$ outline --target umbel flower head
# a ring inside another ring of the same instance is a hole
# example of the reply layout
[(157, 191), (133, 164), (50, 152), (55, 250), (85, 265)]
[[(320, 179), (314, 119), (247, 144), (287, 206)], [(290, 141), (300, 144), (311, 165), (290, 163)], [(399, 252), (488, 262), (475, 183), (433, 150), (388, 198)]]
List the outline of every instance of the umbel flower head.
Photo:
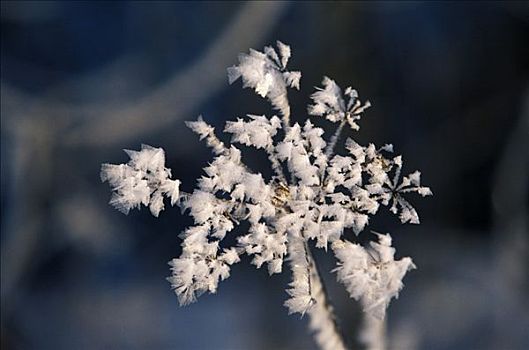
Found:
[[(304, 124), (290, 123), (290, 109), (287, 97), (287, 87), (299, 88), (301, 73), (288, 71), (286, 67), (291, 53), (290, 47), (278, 41), (278, 51), (266, 46), (263, 52), (253, 50), (239, 56), (239, 64), (227, 69), (230, 84), (241, 78), (244, 86), (254, 89), (258, 95), (269, 100), (281, 116), (252, 115), (227, 122), (223, 131), (231, 135), (231, 144), (225, 144), (218, 139), (213, 128), (201, 118), (187, 124), (212, 150), (214, 158), (206, 168), (193, 193), (179, 191), (180, 182), (171, 178), (171, 171), (165, 167), (163, 149), (145, 146), (139, 151), (126, 151), (131, 159), (127, 164), (102, 166), (101, 179), (110, 183), (113, 193), (110, 203), (125, 213), (142, 205), (147, 206), (156, 217), (164, 207), (164, 197), (188, 212), (195, 224), (179, 234), (182, 241), (182, 254), (170, 262), (172, 274), (169, 280), (181, 304), (191, 303), (204, 292), (215, 293), (220, 281), (229, 277), (231, 266), (240, 261), (241, 255), (248, 254), (257, 268), (265, 266), (270, 274), (282, 273), (286, 259), (290, 262), (293, 278), (287, 290), (289, 297), (285, 304), (291, 313), (317, 312), (319, 300), (310, 245), (326, 250), (330, 247), (337, 260), (336, 274), (338, 281), (344, 284), (351, 297), (360, 302), (365, 312), (377, 318), (383, 318), (389, 302), (402, 288), (402, 277), (415, 266), (410, 258), (395, 260), (390, 235), (378, 234), (378, 242), (371, 242), (368, 248), (348, 240), (343, 235), (349, 229), (357, 235), (366, 229), (370, 218), (386, 205), (404, 223), (419, 224), (419, 217), (407, 198), (414, 192), (422, 196), (432, 195), (428, 187), (421, 187), (419, 171), (401, 178), (402, 157), (392, 155), (393, 146), (360, 145), (349, 137), (345, 142), (346, 154), (334, 155), (334, 149), (344, 125), (358, 131), (362, 112), (371, 105), (361, 102), (355, 89), (348, 87), (343, 94), (339, 86), (328, 77), (323, 78), (322, 87), (312, 94), (312, 104), (307, 107), (309, 115), (325, 118), (339, 124), (336, 133), (329, 138), (324, 138), (324, 131), (307, 119)], [(238, 145), (249, 146), (266, 153), (274, 175), (268, 180), (244, 164)], [(244, 221), (249, 222), (249, 231), (238, 237), (236, 246), (221, 249), (220, 243), (228, 232)], [(314, 316), (313, 322), (328, 322), (324, 317)], [(332, 336), (325, 341), (332, 346)]]

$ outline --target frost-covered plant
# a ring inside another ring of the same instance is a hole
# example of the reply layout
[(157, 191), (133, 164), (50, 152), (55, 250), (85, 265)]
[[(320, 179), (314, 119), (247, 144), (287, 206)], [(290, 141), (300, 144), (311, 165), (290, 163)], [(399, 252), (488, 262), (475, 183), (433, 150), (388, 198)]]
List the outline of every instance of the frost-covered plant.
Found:
[[(390, 234), (377, 234), (378, 242), (372, 242), (366, 247), (348, 240), (344, 236), (345, 229), (350, 229), (357, 235), (365, 229), (371, 216), (375, 215), (381, 206), (388, 206), (391, 212), (398, 215), (402, 223), (419, 223), (417, 212), (404, 197), (413, 191), (423, 196), (431, 195), (429, 188), (421, 186), (419, 171), (401, 178), (402, 160), (400, 156), (392, 156), (393, 146), (389, 144), (379, 148), (372, 144), (361, 146), (350, 138), (345, 141), (347, 154), (335, 156), (334, 149), (345, 124), (358, 131), (361, 114), (370, 104), (361, 102), (356, 91), (349, 86), (344, 92), (331, 78), (324, 77), (321, 88), (311, 95), (313, 103), (307, 107), (309, 115), (324, 117), (339, 126), (328, 142), (323, 139), (324, 131), (307, 119), (303, 125), (290, 123), (290, 109), (287, 97), (287, 87), (299, 89), (300, 72), (287, 71), (286, 67), (291, 53), (289, 46), (277, 41), (278, 50), (266, 46), (263, 52), (253, 50), (239, 56), (239, 64), (227, 69), (230, 84), (241, 77), (244, 87), (249, 87), (270, 101), (282, 117), (253, 115), (225, 123), (224, 132), (231, 134), (231, 145), (226, 145), (217, 138), (212, 127), (201, 118), (186, 124), (205, 141), (215, 155), (192, 194), (179, 191), (180, 181), (171, 179), (171, 171), (166, 168), (163, 149), (143, 145), (141, 151), (126, 151), (131, 158), (127, 164), (102, 166), (101, 179), (110, 183), (113, 193), (110, 203), (123, 212), (145, 205), (156, 217), (164, 207), (164, 197), (169, 198), (171, 205), (178, 205), (193, 217), (195, 224), (182, 232), (182, 255), (170, 262), (172, 275), (169, 279), (181, 305), (191, 303), (204, 292), (216, 293), (219, 281), (229, 278), (231, 266), (240, 261), (240, 255), (247, 254), (253, 258), (252, 263), (258, 268), (266, 264), (269, 274), (281, 273), (286, 259), (293, 274), (285, 304), (290, 313), (308, 314), (319, 346), (328, 349), (346, 348), (338, 329), (309, 246), (314, 241), (315, 247), (327, 250), (329, 245), (337, 260), (336, 275), (352, 297), (359, 302), (370, 317), (383, 319), (390, 300), (397, 297), (403, 285), (401, 281), (406, 272), (415, 267), (410, 258), (395, 259)], [(241, 159), (241, 152), (235, 143), (266, 151), (274, 175), (269, 180), (248, 168)], [(221, 249), (220, 244), (227, 233), (243, 221), (249, 221), (249, 232), (237, 238), (237, 246)]]

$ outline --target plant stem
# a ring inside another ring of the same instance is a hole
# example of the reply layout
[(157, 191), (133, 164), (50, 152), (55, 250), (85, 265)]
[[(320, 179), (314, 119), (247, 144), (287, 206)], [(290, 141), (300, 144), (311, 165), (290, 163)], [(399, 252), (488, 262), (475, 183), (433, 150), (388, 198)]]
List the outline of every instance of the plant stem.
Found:
[(305, 245), (306, 255), (308, 261), (309, 275), (311, 290), (311, 294), (316, 304), (307, 312), (310, 318), (309, 327), (314, 333), (314, 338), (321, 350), (338, 350), (347, 349), (341, 332), (336, 321), (336, 317), (333, 309), (328, 300), (327, 292), (325, 288), (315, 261), (308, 245)]
[(360, 340), (367, 350), (386, 350), (386, 324), (385, 319), (380, 320), (374, 317), (368, 315), (364, 313), (363, 316), (363, 321), (362, 328), (359, 335)]
[(344, 119), (339, 125), (335, 132), (331, 138), (325, 150), (325, 155), (329, 158), (333, 155), (334, 148), (338, 140), (346, 121), (345, 117)]

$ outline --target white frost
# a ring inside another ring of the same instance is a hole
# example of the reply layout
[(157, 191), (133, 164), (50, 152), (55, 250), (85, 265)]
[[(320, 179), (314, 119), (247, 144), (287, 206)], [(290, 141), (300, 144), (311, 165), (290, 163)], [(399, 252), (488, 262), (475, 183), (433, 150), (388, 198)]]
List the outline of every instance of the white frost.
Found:
[(290, 57), (291, 53), (290, 47), (279, 41), (277, 43), (279, 55), (274, 48), (269, 46), (264, 48), (264, 53), (251, 49), (249, 54), (240, 53), (239, 58), (239, 64), (228, 68), (228, 79), (230, 84), (240, 78), (243, 80), (243, 87), (249, 87), (255, 90), (258, 95), (268, 98), (274, 107), (281, 112), (287, 122), (290, 115), (290, 108), (287, 98), (287, 87), (299, 89), (299, 83), (301, 76), (300, 72), (291, 72), (286, 70), (286, 66)]
[(355, 121), (361, 118), (361, 113), (371, 106), (369, 100), (363, 104), (358, 100), (358, 92), (350, 87), (345, 90), (345, 95), (349, 100), (345, 100), (340, 87), (331, 78), (325, 77), (322, 82), (323, 88), (317, 88), (317, 91), (311, 95), (314, 104), (308, 106), (308, 114), (316, 116), (325, 116), (330, 122), (345, 122), (349, 123), (350, 127), (355, 130), (359, 129), (359, 125)]
[(336, 241), (332, 247), (339, 262), (336, 269), (338, 280), (344, 284), (351, 297), (361, 302), (365, 312), (379, 319), (383, 319), (390, 300), (398, 297), (398, 293), (403, 288), (402, 280), (407, 271), (416, 268), (410, 257), (406, 257), (399, 260), (394, 260), (395, 249), (391, 245), (391, 238), (389, 234), (384, 235), (378, 234), (379, 242), (370, 242), (370, 248), (366, 249), (359, 245), (350, 242)]
[[(247, 146), (266, 152), (274, 175), (268, 179), (250, 169), (243, 161), (241, 152), (235, 145), (225, 144), (215, 134), (215, 129), (201, 118), (185, 124), (212, 148), (214, 158), (205, 168), (196, 188), (192, 193), (181, 193), (179, 180), (171, 179), (171, 172), (165, 165), (165, 155), (163, 149), (142, 145), (141, 151), (126, 151), (130, 158), (127, 164), (102, 164), (101, 179), (109, 183), (112, 190), (111, 204), (124, 213), (145, 204), (156, 217), (164, 207), (164, 198), (170, 199), (171, 205), (178, 205), (193, 218), (194, 224), (180, 234), (182, 254), (170, 262), (172, 276), (168, 278), (181, 304), (188, 304), (205, 292), (216, 293), (219, 282), (229, 277), (231, 266), (239, 261), (242, 254), (249, 255), (257, 269), (266, 264), (269, 274), (282, 273), (284, 260), (288, 258), (293, 278), (287, 290), (289, 297), (285, 304), (291, 313), (309, 314), (318, 344), (325, 349), (341, 349), (345, 347), (334, 322), (310, 249), (310, 245), (327, 250), (329, 245), (338, 262), (337, 279), (344, 284), (351, 297), (359, 301), (368, 315), (382, 319), (392, 298), (396, 298), (402, 287), (402, 277), (415, 266), (410, 258), (395, 260), (390, 235), (378, 235), (378, 242), (372, 242), (367, 247), (345, 240), (344, 233), (348, 230), (360, 235), (381, 207), (386, 206), (404, 223), (419, 223), (419, 217), (406, 196), (413, 192), (425, 197), (432, 194), (430, 188), (421, 186), (420, 171), (401, 178), (402, 156), (393, 156), (393, 145), (387, 144), (377, 149), (372, 143), (364, 146), (349, 138), (345, 142), (346, 154), (333, 154), (343, 127), (359, 130), (357, 122), (363, 111), (371, 105), (359, 102), (357, 91), (349, 87), (343, 92), (333, 80), (324, 77), (322, 85), (312, 96), (312, 103), (308, 108), (309, 114), (324, 117), (339, 125), (332, 137), (325, 137), (323, 130), (307, 120), (302, 124), (289, 125), (290, 109), (286, 92), (287, 87), (299, 88), (300, 73), (285, 70), (292, 53), (288, 45), (277, 41), (277, 49), (266, 46), (262, 52), (254, 50), (239, 56), (239, 64), (228, 69), (229, 83), (241, 78), (244, 87), (251, 87), (257, 94), (270, 100), (274, 108), (279, 110), (283, 118), (254, 115), (226, 122), (224, 132), (231, 134), (231, 143)], [(224, 237), (243, 221), (248, 221), (249, 229), (236, 239), (236, 246), (225, 247)]]
[(115, 165), (113, 164), (103, 164), (101, 170), (101, 180), (109, 182), (113, 192), (110, 203), (112, 205), (122, 212), (126, 214), (132, 209), (137, 208), (142, 204), (149, 207), (153, 216), (158, 216), (160, 211), (164, 209), (163, 195), (171, 199), (171, 205), (175, 205), (179, 199), (179, 191), (180, 181), (171, 179), (171, 173), (169, 169), (165, 168), (165, 155), (163, 149), (159, 148), (155, 148), (147, 145), (143, 145), (140, 151), (124, 150), (130, 156), (130, 161), (126, 164)]

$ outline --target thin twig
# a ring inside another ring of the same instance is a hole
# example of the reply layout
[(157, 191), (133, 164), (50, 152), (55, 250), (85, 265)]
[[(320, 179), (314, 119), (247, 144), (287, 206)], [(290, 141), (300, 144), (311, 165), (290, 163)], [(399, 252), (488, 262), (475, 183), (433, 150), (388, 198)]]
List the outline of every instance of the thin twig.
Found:
[(305, 242), (305, 252), (308, 263), (310, 287), (310, 292), (315, 303), (308, 313), (310, 317), (310, 327), (314, 332), (314, 338), (322, 350), (332, 350), (347, 349), (345, 343), (343, 334), (339, 326), (332, 306), (329, 301), (328, 293), (323, 283), (317, 264), (307, 243)]

